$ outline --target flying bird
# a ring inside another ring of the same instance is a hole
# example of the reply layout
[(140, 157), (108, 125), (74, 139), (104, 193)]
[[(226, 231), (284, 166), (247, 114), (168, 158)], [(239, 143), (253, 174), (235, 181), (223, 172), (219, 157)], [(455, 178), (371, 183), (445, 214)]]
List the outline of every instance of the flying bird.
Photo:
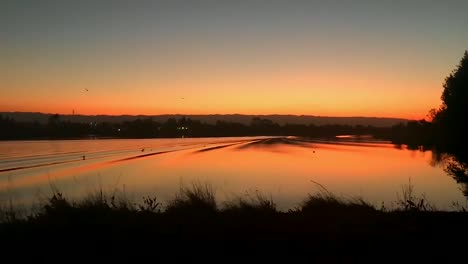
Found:
[(88, 92), (89, 91), (86, 87), (85, 90), (86, 91)]

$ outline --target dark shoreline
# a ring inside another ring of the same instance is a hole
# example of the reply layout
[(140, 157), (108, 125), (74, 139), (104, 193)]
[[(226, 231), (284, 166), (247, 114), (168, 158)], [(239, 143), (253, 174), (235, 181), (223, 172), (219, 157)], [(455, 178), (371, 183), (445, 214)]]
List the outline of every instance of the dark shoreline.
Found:
[[(91, 247), (95, 249), (110, 249), (111, 258), (121, 254), (140, 254), (142, 250), (162, 254), (172, 252), (186, 253), (193, 251), (202, 254), (234, 254), (241, 257), (252, 253), (272, 257), (287, 254), (291, 258), (303, 255), (313, 260), (345, 262), (363, 260), (373, 260), (373, 254), (388, 255), (388, 259), (400, 260), (412, 256), (419, 260), (432, 257), (438, 254), (455, 254), (466, 251), (468, 230), (464, 227), (468, 221), (468, 213), (462, 205), (457, 212), (437, 211), (421, 197), (405, 196), (397, 202), (398, 207), (393, 209), (378, 208), (359, 198), (346, 199), (335, 196), (323, 188), (318, 194), (311, 195), (300, 204), (286, 212), (277, 211), (274, 201), (259, 193), (247, 198), (239, 197), (221, 205), (216, 202), (213, 191), (209, 185), (195, 184), (187, 188), (183, 187), (173, 200), (164, 205), (160, 204), (156, 197), (144, 197), (142, 204), (132, 204), (123, 197), (98, 192), (80, 201), (69, 201), (58, 191), (43, 204), (39, 211), (22, 217), (15, 215), (14, 208), (0, 210), (0, 236), (5, 245), (1, 249), (15, 249), (18, 245), (23, 250), (72, 250), (71, 245)], [(96, 252), (79, 250), (81, 256), (105, 253), (100, 250)], [(117, 248), (122, 248), (124, 252), (113, 252)]]

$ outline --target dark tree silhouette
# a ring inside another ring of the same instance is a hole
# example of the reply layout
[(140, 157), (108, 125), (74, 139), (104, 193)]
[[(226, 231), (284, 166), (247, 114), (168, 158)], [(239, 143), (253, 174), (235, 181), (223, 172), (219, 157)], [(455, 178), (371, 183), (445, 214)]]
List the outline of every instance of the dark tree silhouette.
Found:
[(434, 139), (435, 141), (436, 150), (448, 153), (444, 158), (444, 170), (457, 181), (457, 183), (461, 184), (464, 195), (468, 197), (468, 141), (466, 138), (468, 134), (467, 118), (468, 114), (468, 51), (466, 51), (459, 64), (446, 79), (443, 86), (444, 90), (441, 97), (442, 104), (438, 110), (432, 110), (429, 114), (433, 120), (432, 124), (435, 135)]
[(466, 123), (466, 118), (468, 115), (468, 51), (465, 51), (464, 55), (456, 69), (445, 79), (444, 88), (441, 98), (442, 104), (437, 112), (433, 113), (433, 123), (437, 128), (439, 135), (439, 139), (450, 146), (461, 146), (466, 147), (466, 140), (465, 138), (468, 134), (468, 127)]

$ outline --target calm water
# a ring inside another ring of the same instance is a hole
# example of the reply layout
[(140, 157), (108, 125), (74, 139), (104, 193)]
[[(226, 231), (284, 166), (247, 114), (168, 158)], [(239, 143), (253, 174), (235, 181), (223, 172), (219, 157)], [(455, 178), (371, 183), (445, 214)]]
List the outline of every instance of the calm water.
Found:
[(20, 141), (0, 142), (0, 201), (11, 199), (19, 203), (33, 203), (51, 192), (51, 185), (58, 187), (67, 197), (78, 198), (102, 188), (106, 191), (120, 190), (136, 201), (140, 201), (143, 195), (155, 194), (163, 201), (174, 197), (181, 185), (188, 185), (195, 181), (211, 183), (220, 201), (258, 191), (272, 196), (282, 210), (296, 205), (309, 194), (319, 190), (312, 181), (318, 182), (334, 193), (348, 197), (361, 196), (378, 206), (383, 202), (390, 207), (410, 178), (418, 194), (424, 193), (430, 201), (439, 208), (449, 209), (454, 201), (464, 205), (466, 201), (456, 182), (444, 172), (442, 166), (434, 162), (434, 154), (430, 151), (413, 151), (397, 148), (393, 145), (373, 142), (366, 143), (313, 141), (294, 138), (257, 138), (225, 138), (118, 140)]

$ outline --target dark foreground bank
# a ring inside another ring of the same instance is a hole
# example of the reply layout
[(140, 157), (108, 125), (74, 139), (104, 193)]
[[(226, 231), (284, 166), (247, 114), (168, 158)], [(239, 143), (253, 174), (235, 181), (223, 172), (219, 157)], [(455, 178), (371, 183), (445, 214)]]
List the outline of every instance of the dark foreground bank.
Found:
[(227, 254), (239, 257), (245, 254), (265, 255), (265, 257), (287, 254), (292, 257), (305, 254), (311, 259), (319, 259), (327, 262), (371, 259), (375, 254), (386, 257), (382, 261), (407, 256), (421, 260), (435, 257), (466, 258), (468, 213), (460, 206), (457, 212), (437, 211), (424, 200), (405, 193), (394, 209), (376, 208), (361, 199), (342, 199), (324, 191), (309, 197), (297, 207), (286, 212), (278, 211), (273, 201), (258, 193), (246, 198), (238, 198), (221, 205), (217, 204), (210, 186), (195, 185), (182, 190), (174, 199), (163, 206), (154, 197), (145, 197), (140, 205), (133, 204), (124, 198), (97, 193), (79, 202), (70, 202), (58, 191), (34, 213), (20, 217), (13, 208), (3, 207), (1, 214), (0, 235), (4, 250), (9, 248), (59, 250), (66, 252), (78, 250), (82, 254), (105, 253), (101, 250), (110, 246), (113, 255), (134, 252), (141, 254), (167, 254), (174, 250), (180, 253), (195, 252), (199, 254)]

